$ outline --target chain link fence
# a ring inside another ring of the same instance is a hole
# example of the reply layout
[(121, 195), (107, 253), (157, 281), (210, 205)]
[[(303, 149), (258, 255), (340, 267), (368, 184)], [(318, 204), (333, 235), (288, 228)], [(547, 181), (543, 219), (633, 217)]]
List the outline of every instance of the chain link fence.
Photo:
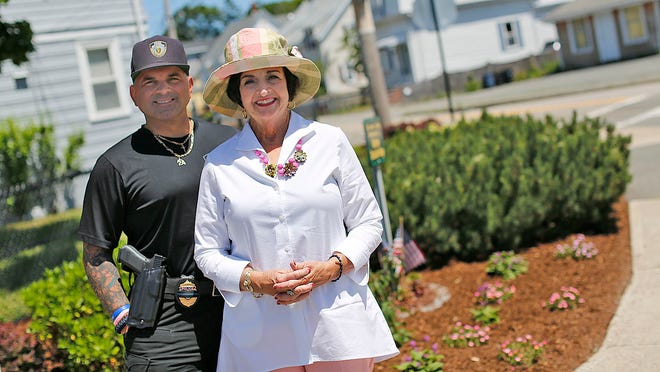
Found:
[(57, 266), (63, 262), (78, 259), (78, 239), (76, 233), (80, 216), (79, 208), (89, 171), (75, 171), (55, 179), (41, 180), (37, 182), (9, 187), (0, 188), (0, 291), (15, 291), (40, 278), (45, 270)]

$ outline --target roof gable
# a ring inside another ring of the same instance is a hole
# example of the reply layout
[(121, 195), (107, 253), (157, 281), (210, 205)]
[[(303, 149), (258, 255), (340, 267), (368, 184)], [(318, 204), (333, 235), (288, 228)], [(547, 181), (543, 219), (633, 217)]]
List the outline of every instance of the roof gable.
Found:
[(288, 15), (286, 21), (282, 25), (280, 31), (290, 42), (294, 44), (302, 42), (305, 37), (306, 30), (311, 29), (314, 37), (317, 41), (322, 42), (332, 30), (338, 21), (351, 4), (351, 0), (339, 0), (335, 1), (319, 0), (309, 0), (302, 3), (295, 12)]

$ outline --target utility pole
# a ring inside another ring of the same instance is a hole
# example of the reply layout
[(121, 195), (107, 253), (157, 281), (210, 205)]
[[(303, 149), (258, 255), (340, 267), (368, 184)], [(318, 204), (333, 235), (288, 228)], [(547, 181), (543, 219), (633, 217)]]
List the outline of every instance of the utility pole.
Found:
[[(371, 129), (371, 133), (380, 132), (379, 146), (382, 146), (382, 128), (387, 125), (391, 125), (392, 121), (389, 109), (389, 104), (387, 94), (387, 90), (376, 44), (376, 37), (375, 26), (371, 9), (370, 0), (352, 0), (355, 12), (356, 26), (359, 34), (362, 47), (362, 55), (369, 82), (369, 91), (376, 114), (379, 118), (380, 124), (376, 123), (378, 127)], [(382, 173), (380, 166), (376, 164), (372, 164), (376, 189), (375, 193), (383, 216), (383, 240), (386, 246), (390, 249), (392, 242), (392, 235)], [(370, 132), (365, 125), (365, 137), (368, 139)]]
[(448, 107), (450, 114), (450, 119), (453, 124), (454, 121), (454, 110), (452, 102), (451, 93), (451, 87), (447, 71), (446, 70), (446, 62), (443, 45), (442, 38), (442, 26), (438, 20), (435, 4), (435, 0), (430, 0), (431, 10), (434, 24), (436, 28), (438, 36), (440, 57), (441, 57), (442, 71), (444, 85), (448, 103)]
[(362, 47), (362, 55), (368, 77), (370, 94), (376, 115), (380, 117), (383, 126), (391, 125), (392, 122), (387, 94), (387, 90), (376, 44), (376, 34), (375, 26), (371, 9), (370, 0), (352, 0), (355, 13), (356, 25), (359, 34)]
[(169, 0), (163, 0), (164, 2), (164, 6), (166, 18), (166, 20), (168, 28), (168, 36), (172, 38), (177, 39), (178, 37), (175, 23), (171, 14), (170, 5)]

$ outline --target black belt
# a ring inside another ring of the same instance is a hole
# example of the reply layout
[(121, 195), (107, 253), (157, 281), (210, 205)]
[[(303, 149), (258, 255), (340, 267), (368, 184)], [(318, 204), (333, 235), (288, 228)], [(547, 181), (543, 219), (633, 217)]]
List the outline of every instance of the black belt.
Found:
[(201, 296), (219, 296), (220, 294), (211, 280), (206, 278), (202, 279), (189, 278), (183, 277), (178, 278), (167, 278), (164, 293), (164, 297), (170, 299), (174, 299), (176, 294), (180, 291), (179, 285), (187, 279), (191, 281), (195, 284), (197, 293)]

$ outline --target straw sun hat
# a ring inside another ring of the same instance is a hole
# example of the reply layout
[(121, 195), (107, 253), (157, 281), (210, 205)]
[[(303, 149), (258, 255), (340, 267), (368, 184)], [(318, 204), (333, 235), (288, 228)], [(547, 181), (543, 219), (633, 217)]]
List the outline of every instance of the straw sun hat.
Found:
[(226, 63), (214, 70), (206, 83), (203, 93), (203, 99), (211, 109), (227, 116), (239, 118), (243, 117), (243, 108), (229, 98), (226, 92), (230, 76), (242, 72), (269, 67), (286, 67), (301, 81), (295, 97), (290, 97), (295, 105), (298, 106), (313, 97), (319, 88), (321, 77), (320, 72), (314, 63), (308, 59), (302, 57), (295, 47), (289, 47), (286, 39), (281, 35), (269, 29), (259, 28), (244, 28), (231, 36), (224, 49)]

